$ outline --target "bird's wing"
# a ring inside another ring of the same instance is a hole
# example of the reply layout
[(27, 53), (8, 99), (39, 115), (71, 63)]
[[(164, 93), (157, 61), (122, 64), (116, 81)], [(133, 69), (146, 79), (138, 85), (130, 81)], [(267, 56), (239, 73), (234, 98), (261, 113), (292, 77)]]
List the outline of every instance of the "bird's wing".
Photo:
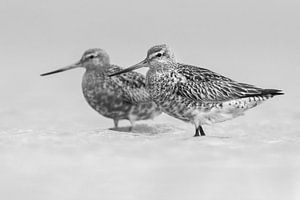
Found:
[[(121, 89), (122, 90), (124, 99), (129, 102), (135, 104), (143, 102), (147, 102), (151, 101), (149, 94), (146, 90), (145, 85), (145, 77), (141, 74), (137, 72), (130, 72), (110, 77), (114, 83), (116, 83)], [(118, 72), (123, 69), (119, 66), (113, 65), (108, 69), (108, 74), (112, 74), (113, 73)]]
[(264, 90), (251, 85), (234, 81), (228, 78), (211, 71), (207, 69), (181, 64), (178, 63), (176, 70), (179, 75), (182, 79), (176, 83), (176, 94), (196, 101), (216, 103), (246, 97), (262, 95)]

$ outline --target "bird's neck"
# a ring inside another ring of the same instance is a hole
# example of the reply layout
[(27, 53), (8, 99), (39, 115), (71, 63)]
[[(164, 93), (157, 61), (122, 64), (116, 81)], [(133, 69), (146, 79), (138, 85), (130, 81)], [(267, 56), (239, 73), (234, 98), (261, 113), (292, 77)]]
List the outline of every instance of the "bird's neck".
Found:
[(153, 71), (157, 72), (158, 73), (167, 73), (174, 70), (176, 65), (176, 63), (170, 62), (167, 63), (163, 62), (157, 62), (150, 65), (150, 70)]
[(96, 72), (94, 71), (99, 72), (105, 72), (107, 68), (108, 69), (110, 66), (108, 65), (102, 65), (96, 64), (98, 65), (92, 64), (87, 65), (85, 67), (87, 72)]
[(159, 78), (166, 76), (171, 73), (175, 70), (175, 64), (169, 64), (159, 63), (155, 63), (150, 65), (146, 75), (146, 86), (147, 84), (149, 88), (152, 88), (157, 86), (156, 84)]

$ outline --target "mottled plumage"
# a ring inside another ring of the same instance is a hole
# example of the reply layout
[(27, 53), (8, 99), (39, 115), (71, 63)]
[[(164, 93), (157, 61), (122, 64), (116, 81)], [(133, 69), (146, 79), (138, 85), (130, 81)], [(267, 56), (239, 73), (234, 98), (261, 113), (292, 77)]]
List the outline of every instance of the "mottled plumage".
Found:
[(111, 76), (123, 73), (142, 67), (149, 67), (146, 78), (146, 87), (152, 100), (161, 107), (164, 112), (181, 120), (193, 123), (196, 128), (195, 136), (199, 136), (199, 132), (203, 135), (205, 135), (201, 125), (207, 125), (228, 120), (241, 115), (247, 110), (254, 107), (263, 101), (276, 95), (284, 94), (280, 90), (272, 89), (263, 89), (244, 83), (240, 83), (211, 71), (210, 70), (194, 66), (177, 63), (173, 54), (166, 45), (159, 45), (153, 47), (148, 51), (147, 58), (138, 64), (117, 73), (112, 74)]
[[(114, 119), (115, 128), (117, 128), (119, 120), (128, 119), (133, 126), (135, 121), (140, 120), (151, 119), (161, 113), (161, 112), (157, 105), (151, 100), (149, 95), (145, 88), (145, 77), (137, 72), (133, 72), (113, 77), (109, 77), (108, 74), (114, 73), (123, 69), (115, 65), (111, 65), (108, 54), (103, 49), (88, 49), (83, 55), (79, 62), (52, 72), (42, 74), (42, 76), (60, 72), (78, 67), (82, 67), (86, 69), (82, 81), (82, 88), (84, 96), (89, 105), (103, 116)], [(144, 102), (139, 103), (140, 99)]]

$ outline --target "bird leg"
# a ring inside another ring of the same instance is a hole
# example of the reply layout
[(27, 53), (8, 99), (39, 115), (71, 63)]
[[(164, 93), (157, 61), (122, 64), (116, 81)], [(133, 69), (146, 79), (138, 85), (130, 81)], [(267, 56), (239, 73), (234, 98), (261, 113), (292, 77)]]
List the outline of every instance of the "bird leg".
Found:
[(199, 132), (198, 128), (195, 129), (195, 133), (194, 137), (196, 137), (200, 136), (199, 133)]
[(114, 125), (116, 130), (118, 127), (118, 121), (120, 120), (116, 119), (112, 119), (114, 120)]
[[(205, 136), (204, 130), (203, 130), (202, 126), (198, 126), (198, 129), (197, 127), (195, 133), (194, 137), (196, 137), (201, 136), (199, 135), (204, 136)], [(200, 131), (200, 135), (199, 134)]]
[(133, 128), (135, 125), (135, 120), (133, 119), (129, 119), (130, 123), (131, 123), (131, 127), (129, 127), (129, 132), (132, 132)]
[(205, 136), (204, 130), (203, 130), (202, 126), (199, 126), (198, 128), (200, 132), (201, 137), (202, 136)]

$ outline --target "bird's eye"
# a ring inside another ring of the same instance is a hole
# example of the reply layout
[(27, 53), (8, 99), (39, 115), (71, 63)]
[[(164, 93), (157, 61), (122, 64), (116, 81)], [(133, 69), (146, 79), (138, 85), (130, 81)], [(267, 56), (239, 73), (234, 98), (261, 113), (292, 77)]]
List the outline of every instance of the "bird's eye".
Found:
[(87, 58), (91, 59), (95, 58), (95, 55), (91, 55)]
[(159, 53), (155, 56), (160, 57), (163, 55), (160, 53)]

